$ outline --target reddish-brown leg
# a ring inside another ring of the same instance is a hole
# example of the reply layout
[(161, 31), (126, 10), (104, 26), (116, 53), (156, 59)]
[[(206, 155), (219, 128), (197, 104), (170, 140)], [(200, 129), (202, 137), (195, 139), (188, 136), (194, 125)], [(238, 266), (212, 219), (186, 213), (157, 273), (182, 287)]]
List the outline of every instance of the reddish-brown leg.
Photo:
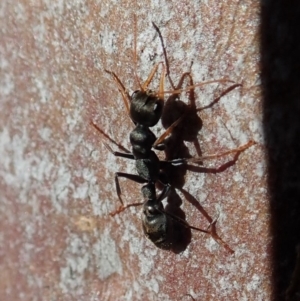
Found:
[(218, 158), (234, 153), (240, 153), (245, 150), (257, 143), (254, 141), (250, 140), (249, 142), (243, 145), (233, 149), (220, 153), (207, 155), (206, 156), (190, 158), (185, 159), (185, 162), (198, 163), (203, 161), (204, 160), (208, 160)]
[(129, 114), (130, 98), (129, 92), (128, 91), (123, 84), (116, 74), (114, 72), (107, 70), (104, 71), (108, 73), (113, 77), (113, 78), (116, 83), (117, 83), (118, 89), (120, 92), (128, 114)]

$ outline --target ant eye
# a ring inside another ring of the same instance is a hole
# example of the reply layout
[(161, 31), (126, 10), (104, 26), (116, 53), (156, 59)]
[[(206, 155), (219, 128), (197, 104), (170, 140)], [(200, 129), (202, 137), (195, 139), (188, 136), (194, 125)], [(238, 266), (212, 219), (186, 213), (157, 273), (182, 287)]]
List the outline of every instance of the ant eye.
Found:
[(152, 206), (148, 206), (147, 210), (150, 214), (154, 214), (156, 211), (156, 209)]
[(151, 89), (147, 89), (146, 92), (147, 95), (150, 96), (154, 94), (154, 93)]
[(141, 91), (137, 90), (136, 90), (132, 93), (131, 98), (137, 97), (135, 96)]
[(159, 111), (160, 107), (161, 106), (157, 103), (156, 102), (153, 108), (154, 113), (155, 112)]

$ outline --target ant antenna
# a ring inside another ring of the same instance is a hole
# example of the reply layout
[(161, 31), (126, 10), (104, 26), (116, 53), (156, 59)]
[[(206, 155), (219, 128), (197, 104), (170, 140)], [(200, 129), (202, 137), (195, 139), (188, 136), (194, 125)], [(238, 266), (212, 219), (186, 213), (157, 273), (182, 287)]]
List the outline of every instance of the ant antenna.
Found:
[(134, 16), (134, 75), (135, 79), (137, 82), (140, 88), (140, 90), (142, 90), (142, 86), (139, 80), (137, 73), (137, 19), (135, 14)]
[(153, 21), (152, 24), (159, 36), (161, 43), (165, 60), (166, 68), (166, 73), (169, 79), (169, 81), (173, 89), (175, 89), (175, 86), (170, 76), (170, 70), (169, 63), (167, 55), (166, 49), (162, 35), (159, 28), (158, 27)]

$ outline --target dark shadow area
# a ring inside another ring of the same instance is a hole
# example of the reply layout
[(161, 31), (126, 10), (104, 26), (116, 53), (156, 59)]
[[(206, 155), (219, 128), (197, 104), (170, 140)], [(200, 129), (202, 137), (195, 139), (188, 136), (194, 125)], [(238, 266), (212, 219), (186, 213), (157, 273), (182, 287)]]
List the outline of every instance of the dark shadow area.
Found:
[[(167, 131), (176, 121), (181, 120), (178, 125), (169, 132), (170, 135), (164, 140), (166, 161), (182, 158), (188, 159), (192, 157), (184, 142), (193, 142), (197, 156), (201, 157), (202, 153), (198, 138), (198, 134), (201, 129), (203, 124), (198, 112), (204, 109), (210, 109), (225, 95), (234, 89), (240, 86), (240, 84), (235, 84), (226, 88), (207, 105), (200, 108), (196, 108), (196, 98), (194, 89), (190, 89), (186, 92), (169, 96), (165, 101), (163, 113), (161, 120), (163, 126)], [(207, 220), (207, 226), (211, 225), (211, 236), (228, 251), (233, 254), (231, 248), (216, 234), (216, 224), (196, 198), (183, 189), (187, 169), (194, 172), (211, 173), (217, 173), (225, 170), (235, 164), (241, 152), (237, 152), (233, 159), (217, 168), (206, 168), (202, 166), (202, 162), (197, 162), (197, 165), (184, 164), (175, 166), (171, 164), (164, 164), (163, 171), (167, 176), (172, 188), (171, 192), (167, 198), (167, 205), (165, 209), (166, 212), (178, 217), (185, 221), (185, 213), (179, 208), (182, 204), (182, 200), (176, 192), (177, 188), (184, 196), (186, 201), (190, 202)], [(196, 230), (197, 225), (192, 225), (188, 228), (174, 220), (172, 222), (172, 233), (170, 232), (171, 243), (166, 245), (167, 249), (175, 253), (179, 253), (185, 250), (191, 240), (191, 229)], [(189, 72), (183, 73), (177, 85), (175, 85), (171, 77), (169, 62), (163, 38), (159, 28), (153, 23), (153, 25), (159, 36), (164, 54), (167, 77), (170, 84), (173, 90), (183, 89), (194, 85), (193, 78)]]
[(270, 0), (261, 2), (261, 40), (263, 101), (264, 121), (264, 133), (267, 147), (268, 169), (268, 181), (270, 197), (270, 207), (272, 216), (271, 227), (271, 234), (273, 238), (272, 246), (273, 284), (273, 300), (300, 300), (300, 283), (291, 283), (291, 277), (296, 265), (296, 247), (300, 241), (300, 1), (293, 1)]
[[(165, 102), (163, 114), (161, 120), (165, 129), (168, 129), (174, 122), (183, 117), (180, 123), (170, 132), (170, 136), (164, 140), (166, 161), (181, 158), (191, 158), (191, 156), (185, 142), (193, 142), (198, 157), (202, 156), (201, 148), (198, 139), (198, 134), (202, 127), (202, 121), (197, 113), (203, 109), (208, 109), (218, 102), (222, 96), (228, 93), (240, 85), (236, 84), (226, 89), (208, 105), (202, 108), (196, 108), (195, 94), (193, 89), (188, 91), (188, 101), (181, 101), (181, 95), (175, 94), (170, 96)], [(179, 190), (184, 196), (186, 201), (192, 204), (207, 220), (207, 227), (211, 224), (212, 232), (211, 234), (219, 244), (223, 245), (228, 252), (233, 253), (229, 246), (216, 234), (216, 225), (212, 219), (196, 198), (183, 189), (185, 181), (185, 177), (187, 170), (195, 172), (208, 173), (218, 173), (223, 171), (235, 164), (241, 152), (237, 152), (232, 159), (218, 167), (214, 168), (207, 168), (202, 166), (202, 161), (195, 165), (189, 164), (179, 165), (175, 166), (171, 164), (165, 164), (163, 170), (167, 176), (172, 188), (173, 188), (167, 198), (167, 204), (165, 211), (179, 217), (185, 221), (185, 214), (180, 208), (182, 201), (176, 192), (175, 188)], [(191, 229), (187, 228), (174, 220), (173, 223), (173, 235), (169, 234), (173, 241), (168, 249), (176, 253), (183, 252), (191, 241)], [(185, 86), (191, 86), (194, 84), (190, 73), (184, 73), (176, 87), (174, 85), (169, 75), (170, 83), (174, 90), (180, 89)], [(189, 225), (196, 228), (199, 225)]]
[[(183, 252), (191, 242), (191, 229), (185, 226), (184, 224), (177, 221), (170, 216), (168, 218), (168, 235), (167, 239), (162, 246), (156, 245), (157, 247), (174, 252), (176, 254)], [(179, 218), (186, 223), (185, 214), (180, 207), (182, 205), (182, 201), (175, 189), (171, 189), (171, 190), (167, 198), (172, 200), (172, 202), (167, 204), (164, 209), (167, 213)]]
[[(201, 149), (197, 139), (197, 136), (202, 127), (202, 121), (198, 115), (196, 108), (194, 90), (190, 90), (188, 93), (188, 101), (189, 105), (180, 99), (178, 94), (170, 96), (165, 102), (164, 109), (161, 121), (164, 128), (167, 129), (176, 121), (184, 115), (185, 115), (184, 119), (173, 129), (170, 136), (164, 140), (165, 150), (165, 156), (166, 160), (171, 160), (179, 158), (190, 158), (192, 157), (184, 142), (189, 141), (194, 143), (198, 156), (202, 155)], [(166, 165), (164, 171), (168, 176), (170, 183), (173, 188), (167, 198), (166, 212), (170, 213), (184, 220), (185, 220), (185, 214), (180, 207), (182, 205), (182, 201), (175, 188), (182, 190), (185, 180), (184, 178), (187, 170), (187, 165), (174, 166), (172, 165)], [(175, 253), (179, 253), (184, 251), (191, 241), (191, 229), (173, 220), (173, 229), (171, 237), (173, 240), (170, 250)], [(181, 88), (186, 78), (189, 79), (188, 85), (193, 85), (192, 77), (187, 73), (184, 74), (176, 87), (175, 87), (169, 75), (170, 83), (174, 90)], [(208, 221), (212, 220), (209, 216)], [(198, 225), (190, 225), (194, 227)], [(201, 206), (199, 202), (196, 203)]]

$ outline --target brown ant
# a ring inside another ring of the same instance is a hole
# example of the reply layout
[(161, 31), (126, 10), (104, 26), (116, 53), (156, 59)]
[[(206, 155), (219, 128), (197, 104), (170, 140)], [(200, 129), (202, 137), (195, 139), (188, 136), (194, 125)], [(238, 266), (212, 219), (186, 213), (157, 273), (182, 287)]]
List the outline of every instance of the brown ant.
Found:
[[(165, 150), (164, 140), (182, 120), (185, 116), (185, 113), (170, 125), (158, 139), (149, 128), (155, 126), (161, 118), (164, 105), (164, 94), (177, 95), (184, 91), (190, 91), (197, 87), (212, 83), (220, 83), (233, 82), (227, 79), (213, 80), (202, 83), (191, 85), (184, 89), (175, 89), (168, 91), (164, 91), (165, 65), (161, 62), (156, 64), (143, 84), (139, 82), (136, 72), (135, 76), (139, 86), (139, 90), (134, 91), (131, 95), (114, 72), (106, 70), (105, 71), (110, 74), (117, 85), (128, 113), (135, 126), (133, 130), (130, 134), (130, 142), (132, 146), (132, 153), (114, 151), (104, 142), (103, 142), (107, 149), (116, 156), (122, 157), (135, 160), (137, 175), (119, 172), (115, 172), (115, 182), (117, 192), (121, 205), (115, 212), (111, 213), (112, 216), (121, 212), (127, 208), (133, 206), (143, 205), (143, 213), (142, 222), (145, 235), (157, 246), (161, 248), (170, 248), (172, 242), (170, 242), (170, 235), (173, 221), (180, 223), (187, 228), (209, 234), (219, 243), (221, 243), (228, 251), (233, 252), (221, 238), (217, 234), (215, 230), (215, 222), (210, 221), (209, 230), (205, 230), (188, 225), (186, 221), (170, 213), (165, 211), (162, 201), (169, 193), (171, 185), (166, 174), (162, 171), (165, 166), (174, 166), (183, 165), (190, 162), (195, 163), (201, 162), (205, 159), (210, 159), (219, 157), (233, 153), (240, 153), (255, 143), (251, 141), (244, 145), (224, 153), (194, 158), (179, 158), (165, 161), (158, 158), (154, 150)], [(121, 196), (121, 191), (119, 183), (119, 177), (124, 177), (138, 183), (145, 184), (141, 190), (144, 199), (144, 203), (137, 203), (124, 205)], [(158, 91), (151, 91), (148, 87), (161, 64), (162, 70), (160, 78)], [(97, 125), (91, 122), (95, 129), (115, 144), (119, 145), (106, 135)], [(157, 183), (163, 184), (163, 188), (161, 193), (157, 198), (155, 184)], [(135, 45), (134, 54), (136, 66), (136, 41), (134, 41)]]

